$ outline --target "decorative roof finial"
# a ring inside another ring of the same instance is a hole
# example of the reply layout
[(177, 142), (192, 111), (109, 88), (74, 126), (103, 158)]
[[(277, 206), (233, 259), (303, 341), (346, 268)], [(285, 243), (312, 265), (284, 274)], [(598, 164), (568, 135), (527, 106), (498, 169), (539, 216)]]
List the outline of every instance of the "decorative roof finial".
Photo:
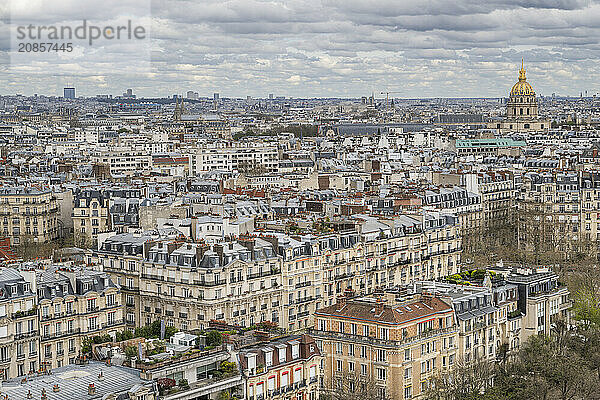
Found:
[(522, 63), (521, 68), (519, 72), (519, 81), (525, 81), (526, 79), (526, 70), (524, 68), (524, 61), (522, 57)]

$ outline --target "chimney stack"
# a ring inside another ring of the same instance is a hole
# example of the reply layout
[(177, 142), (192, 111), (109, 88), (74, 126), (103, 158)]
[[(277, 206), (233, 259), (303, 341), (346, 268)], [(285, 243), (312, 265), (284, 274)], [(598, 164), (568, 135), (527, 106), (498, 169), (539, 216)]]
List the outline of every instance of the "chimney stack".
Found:
[(380, 315), (383, 313), (384, 309), (385, 303), (382, 297), (378, 297), (376, 301), (375, 312), (376, 315)]

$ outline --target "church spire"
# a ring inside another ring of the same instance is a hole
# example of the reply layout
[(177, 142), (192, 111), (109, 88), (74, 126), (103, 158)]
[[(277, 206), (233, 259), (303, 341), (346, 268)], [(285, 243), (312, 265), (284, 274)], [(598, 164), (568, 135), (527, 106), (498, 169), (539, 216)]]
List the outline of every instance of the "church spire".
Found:
[(526, 81), (526, 70), (524, 68), (524, 61), (522, 57), (522, 63), (521, 68), (519, 72), (519, 81)]

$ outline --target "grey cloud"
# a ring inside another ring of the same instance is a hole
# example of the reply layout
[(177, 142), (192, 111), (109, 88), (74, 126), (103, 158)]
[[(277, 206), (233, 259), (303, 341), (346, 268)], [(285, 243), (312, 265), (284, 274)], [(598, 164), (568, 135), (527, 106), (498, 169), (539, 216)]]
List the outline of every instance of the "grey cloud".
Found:
[[(401, 87), (407, 97), (426, 96), (504, 96), (514, 82), (521, 58), (525, 58), (530, 79), (538, 93), (568, 92), (593, 85), (600, 71), (595, 61), (600, 56), (599, 35), (600, 4), (596, 1), (574, 0), (294, 0), (102, 0), (54, 0), (30, 9), (16, 7), (13, 20), (49, 23), (87, 19), (102, 22), (134, 15), (151, 15), (150, 29), (152, 38), (151, 67), (142, 62), (136, 63), (136, 57), (146, 58), (145, 50), (126, 43), (106, 43), (93, 49), (87, 49), (77, 58), (53, 58), (0, 71), (0, 83), (6, 93), (58, 93), (67, 80), (74, 83), (81, 94), (120, 93), (128, 86), (142, 96), (162, 96), (193, 89), (207, 95), (216, 90), (227, 96), (263, 96), (271, 92), (294, 96), (358, 96), (387, 87)], [(573, 76), (572, 82), (552, 78), (551, 70), (560, 70)], [(8, 49), (8, 42), (0, 40), (0, 48)], [(573, 72), (584, 66), (586, 74)]]

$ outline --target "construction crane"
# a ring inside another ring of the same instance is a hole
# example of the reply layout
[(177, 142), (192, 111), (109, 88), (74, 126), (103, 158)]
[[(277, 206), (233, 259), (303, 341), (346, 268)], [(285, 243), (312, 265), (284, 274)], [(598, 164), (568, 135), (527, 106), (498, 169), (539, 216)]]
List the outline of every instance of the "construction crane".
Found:
[(400, 93), (402, 93), (399, 91), (390, 91), (386, 92), (380, 92), (380, 94), (385, 94), (386, 96), (386, 112), (388, 109), (389, 94)]

